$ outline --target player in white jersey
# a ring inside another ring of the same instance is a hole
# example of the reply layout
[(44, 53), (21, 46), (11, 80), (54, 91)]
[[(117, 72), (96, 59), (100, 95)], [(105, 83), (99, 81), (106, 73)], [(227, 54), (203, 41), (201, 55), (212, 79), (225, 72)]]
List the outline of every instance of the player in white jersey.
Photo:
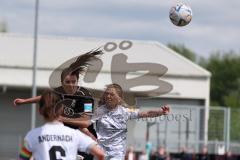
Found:
[(106, 110), (107, 114), (104, 115), (96, 121), (96, 125), (97, 127), (96, 129), (98, 137), (98, 141), (101, 147), (105, 152), (106, 156), (107, 159), (116, 158), (118, 157), (118, 160), (123, 160), (125, 155), (127, 146), (126, 147), (127, 129), (127, 121), (130, 119), (134, 119), (138, 118), (138, 111), (131, 111), (127, 108), (121, 105), (116, 106), (116, 108), (112, 110), (109, 110), (105, 105), (101, 105), (98, 109), (101, 109)]
[[(95, 110), (96, 127), (97, 135), (99, 144), (104, 151), (106, 160), (124, 160), (125, 155), (127, 146), (126, 147), (127, 127), (127, 120), (134, 119), (146, 117), (155, 117), (167, 114), (169, 113), (169, 106), (164, 106), (160, 109), (145, 111), (140, 111), (132, 109), (126, 108), (126, 105), (123, 100), (123, 92), (121, 87), (117, 84), (108, 85), (99, 103), (99, 107)], [(88, 122), (79, 121), (79, 125), (85, 127), (91, 123), (90, 121)]]
[(78, 130), (72, 129), (63, 125), (63, 123), (58, 120), (62, 112), (62, 104), (58, 103), (60, 97), (50, 91), (46, 91), (42, 96), (40, 103), (40, 114), (45, 118), (46, 122), (43, 126), (34, 129), (27, 133), (26, 137), (24, 139), (24, 144), (20, 153), (19, 158), (21, 160), (29, 160), (31, 156), (36, 160), (76, 160), (77, 152), (78, 151), (88, 152), (95, 156), (97, 159), (104, 160), (104, 152), (98, 147), (96, 142), (89, 137), (82, 133)]

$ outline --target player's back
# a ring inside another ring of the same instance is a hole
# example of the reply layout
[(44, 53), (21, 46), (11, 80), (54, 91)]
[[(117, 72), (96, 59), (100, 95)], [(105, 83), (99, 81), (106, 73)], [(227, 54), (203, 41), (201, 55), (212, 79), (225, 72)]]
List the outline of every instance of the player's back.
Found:
[(78, 130), (72, 129), (63, 125), (62, 123), (58, 122), (50, 122), (52, 123), (47, 123), (41, 127), (34, 129), (28, 133), (26, 137), (25, 136), (25, 140), (27, 144), (27, 149), (33, 153), (33, 156), (35, 160), (54, 160), (58, 159), (67, 160), (76, 160), (77, 150), (80, 150), (85, 152), (95, 142), (88, 137), (86, 136)]

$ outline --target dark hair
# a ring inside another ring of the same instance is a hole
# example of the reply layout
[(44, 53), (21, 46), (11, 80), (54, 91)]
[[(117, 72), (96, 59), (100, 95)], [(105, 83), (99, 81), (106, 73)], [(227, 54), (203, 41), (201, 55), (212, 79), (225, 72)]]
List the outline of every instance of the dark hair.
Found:
[(73, 71), (70, 70), (70, 68), (66, 68), (62, 71), (61, 76), (61, 82), (63, 82), (66, 76), (71, 75), (72, 76), (76, 76), (78, 81), (80, 72), (78, 69)]
[(79, 74), (82, 74), (86, 72), (86, 70), (90, 64), (91, 61), (95, 61), (100, 59), (99, 58), (98, 56), (101, 56), (103, 53), (103, 51), (99, 49), (95, 49), (97, 50), (93, 50), (79, 56), (72, 59), (70, 60), (74, 60), (67, 68), (63, 69), (62, 73), (61, 74), (61, 82), (63, 82), (63, 81), (67, 75), (69, 75), (76, 76), (78, 81), (79, 78)]
[(39, 109), (40, 113), (44, 118), (47, 121), (53, 121), (57, 119), (62, 113), (62, 106), (60, 96), (52, 91), (53, 90), (47, 89), (49, 90), (45, 90), (42, 95), (39, 104)]

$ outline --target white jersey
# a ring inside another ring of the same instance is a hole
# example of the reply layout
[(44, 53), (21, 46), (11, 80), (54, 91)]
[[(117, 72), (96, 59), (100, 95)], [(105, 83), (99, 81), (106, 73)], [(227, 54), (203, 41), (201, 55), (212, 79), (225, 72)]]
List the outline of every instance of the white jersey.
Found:
[(58, 159), (65, 160), (76, 160), (77, 152), (78, 150), (84, 152), (88, 152), (89, 150), (96, 142), (94, 141), (89, 137), (85, 135), (78, 130), (72, 129), (63, 125), (61, 122), (50, 122), (38, 128), (36, 128), (32, 130), (26, 135), (25, 140), (24, 138), (25, 142), (26, 149), (32, 153), (35, 160), (54, 160)]
[(96, 130), (99, 144), (105, 152), (106, 156), (106, 159), (115, 158), (113, 157), (118, 157), (119, 160), (124, 158), (126, 151), (126, 147), (127, 127), (127, 122), (129, 119), (133, 119), (138, 118), (138, 111), (134, 111), (124, 107), (120, 105), (118, 105), (116, 109), (112, 110), (108, 110), (105, 105), (100, 106), (96, 109), (100, 111), (98, 112), (105, 112), (105, 114), (97, 120), (96, 126)]

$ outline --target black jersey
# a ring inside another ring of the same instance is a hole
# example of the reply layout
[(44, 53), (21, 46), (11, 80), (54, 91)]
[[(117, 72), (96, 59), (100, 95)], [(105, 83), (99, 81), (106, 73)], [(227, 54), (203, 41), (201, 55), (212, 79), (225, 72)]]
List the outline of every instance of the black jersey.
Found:
[[(73, 95), (78, 96), (82, 96), (91, 97), (92, 99), (92, 95), (90, 91), (83, 87), (78, 87), (77, 91)], [(65, 97), (68, 97), (68, 93), (67, 95), (66, 93), (63, 88), (64, 87), (59, 87), (54, 89), (57, 94), (59, 94), (62, 98), (64, 101)], [(88, 128), (89, 131), (96, 137), (97, 137), (97, 135), (93, 125), (90, 125)], [(81, 108), (73, 106), (73, 109), (75, 113), (84, 112), (84, 108), (81, 107)], [(67, 126), (71, 128), (78, 129), (79, 127), (73, 125), (67, 124), (63, 124), (66, 126)]]

